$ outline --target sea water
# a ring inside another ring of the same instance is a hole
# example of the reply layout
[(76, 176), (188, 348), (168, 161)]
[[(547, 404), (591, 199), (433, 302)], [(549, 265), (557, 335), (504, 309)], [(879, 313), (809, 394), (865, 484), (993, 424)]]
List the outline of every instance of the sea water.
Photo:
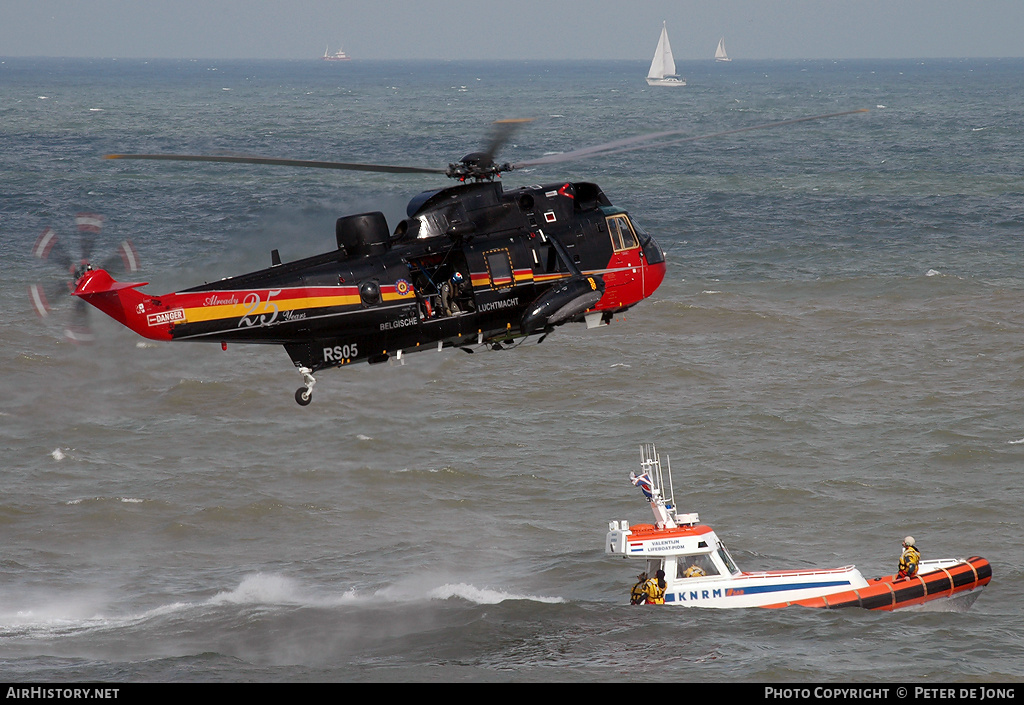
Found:
[[(648, 87), (643, 63), (273, 62), (7, 59), (0, 61), (0, 443), (0, 664), (8, 681), (619, 681), (653, 678), (669, 682), (1004, 682), (1024, 679), (1021, 480), (1024, 463), (1024, 250), (1024, 62), (1017, 60), (680, 63), (686, 88)], [(286, 261), (333, 249), (336, 217), (380, 209), (394, 225), (412, 195), (445, 185), (436, 177), (222, 165), (107, 161), (103, 154), (126, 152), (233, 154), (442, 167), (486, 145), (495, 119), (529, 118), (498, 157), (512, 163), (649, 132), (677, 129), (690, 136), (863, 107), (867, 113), (513, 172), (505, 185), (592, 180), (658, 239), (668, 254), (668, 277), (652, 297), (599, 330), (572, 324), (509, 351), (422, 353), (396, 364), (321, 372), (309, 408), (292, 400), (301, 379), (280, 347), (151, 343), (92, 311), (93, 345), (70, 345), (62, 335), (75, 306), (63, 296), (44, 320), (29, 305), (28, 286), (63, 287), (67, 273), (31, 255), (37, 235), (51, 226), (73, 254), (79, 245), (74, 214), (89, 211), (106, 217), (90, 257), (99, 261), (129, 237), (140, 253), (146, 292), (163, 293), (267, 266), (272, 248)], [(743, 570), (857, 565), (867, 577), (894, 572), (903, 536), (914, 535), (926, 558), (982, 555), (993, 563), (994, 580), (968, 612), (640, 609), (627, 605), (637, 565), (603, 554), (608, 520), (650, 521), (649, 508), (627, 478), (648, 441), (672, 464), (676, 502), (716, 529)]]

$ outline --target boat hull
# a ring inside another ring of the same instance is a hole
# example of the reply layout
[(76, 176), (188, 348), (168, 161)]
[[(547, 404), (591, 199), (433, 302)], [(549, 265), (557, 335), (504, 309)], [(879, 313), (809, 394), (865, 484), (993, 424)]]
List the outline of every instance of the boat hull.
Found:
[(949, 601), (955, 610), (965, 610), (977, 599), (981, 589), (989, 583), (992, 577), (991, 565), (985, 558), (973, 557), (965, 560), (924, 562), (921, 571), (915, 577), (901, 580), (890, 576), (873, 579), (867, 588), (842, 592), (816, 598), (775, 605), (766, 607), (782, 607), (792, 605), (833, 609), (856, 607), (873, 610), (891, 611), (911, 607), (924, 607), (940, 601)]
[(646, 80), (648, 85), (653, 86), (686, 86), (686, 81), (682, 79), (666, 77), (664, 78), (647, 78)]
[(697, 579), (674, 581), (666, 591), (664, 604), (691, 607), (720, 608), (743, 608), (756, 607), (773, 609), (794, 606), (829, 609), (856, 608), (886, 611), (908, 608), (931, 609), (946, 611), (966, 611), (978, 597), (982, 588), (990, 582), (993, 572), (988, 561), (980, 556), (967, 559), (948, 559), (924, 562), (920, 573), (913, 578), (898, 580), (891, 575), (866, 581), (853, 566), (828, 570), (810, 571), (771, 571), (739, 574), (723, 580), (707, 580)]

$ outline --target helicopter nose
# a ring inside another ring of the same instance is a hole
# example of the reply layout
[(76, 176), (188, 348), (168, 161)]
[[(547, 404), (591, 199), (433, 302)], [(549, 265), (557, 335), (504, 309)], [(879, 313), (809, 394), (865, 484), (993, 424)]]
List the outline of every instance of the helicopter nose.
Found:
[(647, 265), (643, 280), (643, 294), (644, 298), (651, 296), (654, 292), (663, 282), (666, 274), (666, 263), (663, 261), (659, 263)]

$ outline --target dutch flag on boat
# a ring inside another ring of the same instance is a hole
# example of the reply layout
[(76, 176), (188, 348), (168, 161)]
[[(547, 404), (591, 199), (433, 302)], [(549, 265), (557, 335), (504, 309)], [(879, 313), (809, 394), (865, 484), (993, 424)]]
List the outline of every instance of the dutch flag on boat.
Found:
[(630, 479), (633, 485), (640, 488), (649, 501), (653, 498), (653, 485), (651, 477), (648, 473), (644, 473), (638, 476), (631, 472), (630, 475)]

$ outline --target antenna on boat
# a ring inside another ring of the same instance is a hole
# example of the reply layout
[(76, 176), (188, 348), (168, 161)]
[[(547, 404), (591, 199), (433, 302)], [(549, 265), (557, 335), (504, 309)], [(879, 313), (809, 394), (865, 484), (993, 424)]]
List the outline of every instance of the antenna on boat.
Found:
[(669, 493), (668, 502), (673, 511), (676, 509), (676, 504), (674, 498), (674, 488), (672, 478), (670, 459), (670, 455), (666, 454), (666, 461), (669, 485)]
[(665, 484), (665, 477), (657, 450), (654, 443), (641, 445), (641, 468), (643, 472), (653, 473), (653, 478), (656, 482), (656, 489), (659, 498), (664, 501), (671, 507), (675, 507), (673, 485), (670, 464), (670, 458), (666, 455), (669, 492), (667, 497), (664, 492)]

